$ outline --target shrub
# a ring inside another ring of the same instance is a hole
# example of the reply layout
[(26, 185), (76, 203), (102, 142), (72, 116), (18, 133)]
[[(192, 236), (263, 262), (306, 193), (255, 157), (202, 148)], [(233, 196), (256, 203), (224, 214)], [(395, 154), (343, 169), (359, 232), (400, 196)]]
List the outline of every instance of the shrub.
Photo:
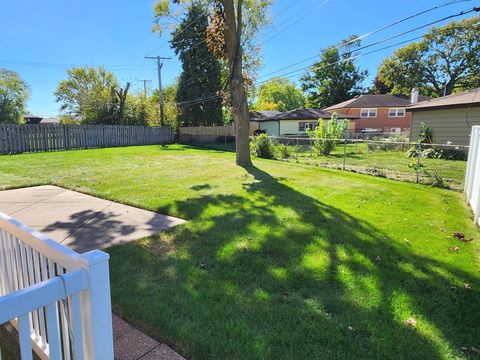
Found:
[(326, 127), (323, 119), (319, 119), (318, 126), (313, 130), (307, 130), (308, 135), (313, 141), (312, 146), (317, 155), (329, 155), (335, 147), (338, 142), (338, 139), (344, 138), (346, 133), (348, 129), (349, 120), (344, 120), (340, 122), (337, 119), (337, 114), (333, 113), (331, 118), (328, 122)]
[(420, 143), (424, 143), (429, 144), (433, 143), (433, 133), (431, 129), (426, 123), (422, 122), (421, 121), (420, 130), (420, 140), (419, 138)]
[(375, 135), (367, 144), (367, 151), (386, 151), (403, 150), (406, 145), (402, 144), (408, 140), (402, 136), (395, 136), (387, 138), (382, 138)]
[(283, 144), (279, 144), (275, 146), (275, 157), (279, 159), (284, 159), (291, 158), (293, 154), (293, 150), (288, 146)]
[(275, 143), (269, 138), (267, 134), (260, 134), (252, 139), (251, 144), (251, 153), (256, 156), (262, 158), (271, 159), (275, 158)]
[(448, 160), (461, 160), (465, 161), (468, 160), (468, 153), (462, 149), (458, 148), (448, 148), (443, 150), (442, 158)]
[[(422, 150), (421, 155), (422, 158), (435, 159), (456, 160), (460, 160), (467, 161), (468, 155), (464, 150), (459, 148), (455, 148), (439, 149), (435, 147), (429, 147)], [(418, 147), (416, 146), (408, 150), (406, 154), (408, 158), (409, 157), (414, 158), (418, 156)]]

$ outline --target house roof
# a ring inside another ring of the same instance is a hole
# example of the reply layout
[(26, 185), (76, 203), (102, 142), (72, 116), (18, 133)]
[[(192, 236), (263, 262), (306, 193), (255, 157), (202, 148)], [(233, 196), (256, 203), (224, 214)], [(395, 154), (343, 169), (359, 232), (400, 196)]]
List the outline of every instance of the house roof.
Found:
[(479, 88), (462, 93), (449, 95), (444, 97), (439, 98), (435, 98), (425, 101), (420, 102), (407, 108), (407, 111), (412, 111), (433, 109), (455, 107), (480, 106), (480, 88)]
[(281, 113), (280, 111), (274, 110), (268, 110), (266, 111), (254, 111), (250, 112), (250, 120), (253, 121), (261, 121), (268, 118), (275, 116)]
[[(330, 119), (333, 113), (316, 109), (300, 108), (302, 109), (296, 109), (284, 112), (279, 112), (278, 114), (258, 120), (256, 121), (268, 121), (291, 120), (311, 120), (326, 119)], [(341, 114), (337, 114), (338, 118), (343, 119), (351, 119), (356, 117), (349, 115)]]
[[(357, 108), (380, 107), (386, 107), (401, 106), (406, 107), (411, 105), (410, 98), (409, 96), (401, 95), (383, 94), (362, 95), (328, 107), (324, 110), (329, 111), (342, 108)], [(424, 101), (430, 98), (425, 96), (419, 95), (419, 101)]]

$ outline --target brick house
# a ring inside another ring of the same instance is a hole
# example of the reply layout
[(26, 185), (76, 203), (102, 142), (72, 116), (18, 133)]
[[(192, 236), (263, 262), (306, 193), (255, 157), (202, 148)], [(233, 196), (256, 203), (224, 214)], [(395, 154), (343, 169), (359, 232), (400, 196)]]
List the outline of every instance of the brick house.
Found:
[(333, 112), (333, 111), (356, 117), (350, 123), (349, 131), (352, 133), (362, 133), (405, 134), (410, 132), (412, 116), (406, 110), (407, 107), (420, 101), (428, 100), (428, 97), (420, 96), (417, 89), (413, 89), (410, 97), (402, 95), (380, 94), (382, 95), (361, 95), (352, 99), (331, 106), (323, 110)]

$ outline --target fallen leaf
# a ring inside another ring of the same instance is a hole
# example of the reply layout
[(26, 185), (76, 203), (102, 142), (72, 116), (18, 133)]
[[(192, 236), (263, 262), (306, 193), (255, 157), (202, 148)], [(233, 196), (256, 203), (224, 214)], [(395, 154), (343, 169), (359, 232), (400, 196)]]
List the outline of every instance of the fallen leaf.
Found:
[(412, 317), (408, 319), (405, 322), (406, 324), (411, 326), (412, 328), (416, 328), (417, 321), (413, 318)]
[(406, 243), (410, 246), (412, 246), (411, 242), (409, 240), (405, 239), (404, 238), (405, 243)]
[(471, 289), (471, 288), (470, 284), (466, 283), (464, 283), (464, 288), (467, 289)]
[(452, 247), (449, 248), (450, 251), (454, 251), (455, 252), (460, 250), (460, 247), (456, 246)]

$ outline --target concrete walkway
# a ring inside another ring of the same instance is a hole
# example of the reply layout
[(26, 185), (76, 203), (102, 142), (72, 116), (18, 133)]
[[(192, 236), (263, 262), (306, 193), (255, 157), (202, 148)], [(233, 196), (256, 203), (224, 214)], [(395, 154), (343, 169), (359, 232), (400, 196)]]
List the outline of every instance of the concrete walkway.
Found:
[[(58, 187), (48, 185), (10, 190), (0, 191), (0, 211), (10, 216), (56, 241), (65, 245), (80, 253), (140, 239), (171, 228), (185, 222), (184, 220), (116, 203)], [(113, 314), (113, 327), (115, 359), (120, 360), (183, 360), (185, 359), (166, 345), (162, 344), (151, 338)]]
[(0, 211), (12, 217), (58, 242), (71, 248), (80, 253), (140, 239), (171, 228), (185, 222), (184, 220), (105, 200), (73, 191), (54, 186), (47, 185), (3, 191), (0, 191)]

